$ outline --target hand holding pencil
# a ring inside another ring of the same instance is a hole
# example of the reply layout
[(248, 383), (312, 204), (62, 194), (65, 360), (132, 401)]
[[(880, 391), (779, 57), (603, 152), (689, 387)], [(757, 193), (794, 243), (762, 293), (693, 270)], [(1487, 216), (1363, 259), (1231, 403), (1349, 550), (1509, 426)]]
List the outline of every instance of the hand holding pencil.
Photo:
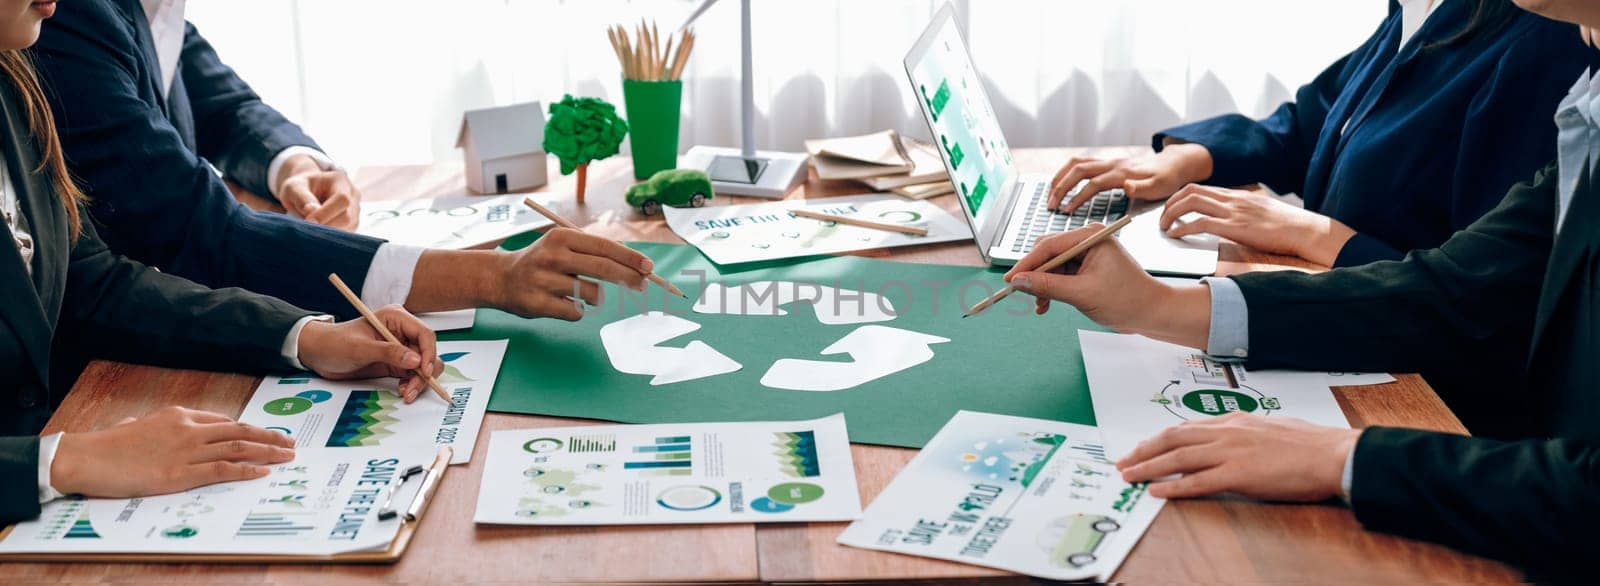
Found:
[(374, 311), (361, 302), (337, 276), (330, 274), (329, 278), (364, 318), (335, 324), (309, 321), (302, 331), (298, 342), (300, 363), (326, 378), (335, 380), (392, 377), (400, 379), (398, 391), (407, 403), (414, 401), (425, 389), (430, 388), (448, 403), (449, 395), (434, 379), (435, 374), (443, 371), (443, 362), (439, 359), (435, 334), (417, 318), (399, 306), (387, 306)]
[[(1123, 290), (1122, 283), (1107, 277), (1136, 279), (1142, 278), (1156, 285), (1161, 285), (1149, 277), (1114, 239), (1116, 232), (1129, 224), (1134, 216), (1130, 214), (1107, 226), (1097, 224), (1040, 239), (1032, 251), (1015, 265), (1005, 276), (1008, 286), (970, 308), (962, 317), (969, 317), (981, 313), (1015, 291), (1022, 291), (1036, 296), (1036, 313), (1044, 314), (1052, 300), (1061, 300), (1078, 307), (1099, 323), (1113, 327), (1118, 326), (1098, 320), (1092, 312), (1094, 308), (1076, 295), (1080, 291), (1105, 289), (1104, 294), (1112, 303), (1135, 297), (1133, 286)], [(1108, 272), (1105, 276), (1094, 274), (1059, 275), (1054, 273), (1070, 262), (1081, 258), (1084, 267), (1092, 267)], [(1108, 302), (1096, 296), (1096, 303)], [(1123, 264), (1132, 266), (1131, 274)]]

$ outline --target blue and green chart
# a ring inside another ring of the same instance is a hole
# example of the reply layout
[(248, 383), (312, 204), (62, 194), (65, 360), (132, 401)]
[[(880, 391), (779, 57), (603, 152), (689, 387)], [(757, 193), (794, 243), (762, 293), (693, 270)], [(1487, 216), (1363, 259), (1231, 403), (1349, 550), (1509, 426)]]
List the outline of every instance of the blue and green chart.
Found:
[(312, 447), (299, 449), (293, 462), (272, 466), (266, 478), (206, 486), (179, 493), (132, 499), (63, 498), (45, 504), (38, 519), (17, 524), (0, 541), (0, 562), (9, 554), (255, 554), (292, 556), (325, 555), (387, 549), (401, 524), (398, 520), (380, 521), (375, 503), (408, 467), (429, 464), (438, 449), (428, 445), (415, 444), (396, 447), (362, 447), (346, 449)]
[(330, 381), (308, 374), (265, 378), (244, 410), (240, 420), (294, 437), (297, 447), (329, 447), (346, 448), (417, 444), (453, 447), (452, 464), (469, 461), (507, 346), (506, 340), (441, 342), (438, 350), (445, 365), (443, 374), (436, 379), (452, 397), (448, 404), (431, 391), (426, 391), (412, 404), (406, 405), (395, 391), (396, 379), (378, 379), (362, 381)]
[(498, 431), (492, 435), (475, 518), (478, 523), (538, 525), (589, 525), (835, 521), (855, 519), (861, 512), (843, 414), (808, 421), (599, 426)]

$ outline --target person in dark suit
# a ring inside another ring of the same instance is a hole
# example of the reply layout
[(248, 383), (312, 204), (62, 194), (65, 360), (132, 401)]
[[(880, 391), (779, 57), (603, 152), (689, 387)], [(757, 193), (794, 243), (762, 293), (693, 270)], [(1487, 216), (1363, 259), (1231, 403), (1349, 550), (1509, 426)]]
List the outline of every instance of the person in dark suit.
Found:
[[(232, 421), (221, 415), (173, 407), (100, 431), (37, 436), (60, 397), (50, 391), (53, 344), (66, 345), (96, 356), (171, 366), (260, 372), (311, 369), (328, 378), (403, 377), (399, 390), (410, 401), (423, 389), (413, 369), (442, 372), (432, 333), (416, 319), (395, 306), (379, 310), (382, 318), (405, 342), (388, 344), (365, 322), (328, 323), (326, 318), (271, 298), (236, 289), (211, 290), (112, 254), (83, 215), (82, 197), (66, 168), (47, 102), (23, 49), (37, 37), (40, 22), (56, 11), (56, 2), (45, 0), (0, 0), (0, 189), (0, 372), (0, 508), (0, 525), (37, 516), (42, 503), (66, 493), (118, 498), (164, 493), (217, 482), (258, 478), (268, 473), (264, 464), (291, 460), (293, 441), (286, 436)], [(83, 332), (81, 336), (64, 338), (66, 331)]]
[[(1062, 168), (1053, 187), (1051, 206), (1084, 178), (1090, 181), (1066, 207), (1073, 208), (1099, 190), (1124, 186), (1133, 199), (1167, 200), (1159, 226), (1173, 237), (1209, 232), (1260, 250), (1298, 256), (1326, 266), (1355, 266), (1379, 260), (1399, 260), (1407, 250), (1434, 248), (1494, 207), (1509, 188), (1554, 157), (1549, 115), (1570, 84), (1587, 67), (1600, 64), (1573, 35), (1561, 33), (1565, 25), (1516, 9), (1509, 0), (1391, 0), (1389, 15), (1365, 43), (1330, 66), (1268, 117), (1258, 120), (1232, 113), (1164, 130), (1152, 138), (1158, 154), (1123, 160), (1073, 159)], [(1296, 192), (1305, 202), (1302, 209), (1264, 192), (1229, 188), (1259, 182), (1280, 193)], [(1191, 222), (1174, 221), (1192, 212)]]
[[(1378, 426), (1359, 430), (1318, 427), (1302, 421), (1236, 414), (1175, 426), (1139, 445), (1117, 464), (1129, 482), (1151, 481), (1152, 496), (1187, 497), (1226, 492), (1277, 500), (1315, 501), (1340, 495), (1368, 528), (1433, 541), (1522, 565), (1537, 577), (1572, 577), (1586, 571), (1600, 517), (1600, 369), (1600, 184), (1588, 153), (1600, 146), (1600, 127), (1577, 109), (1600, 107), (1600, 90), (1584, 76), (1558, 110), (1557, 161), (1511, 189), (1499, 206), (1436, 249), (1414, 251), (1401, 261), (1385, 261), (1313, 275), (1294, 272), (1253, 273), (1191, 285), (1164, 285), (1147, 276), (1114, 240), (1091, 249), (1074, 275), (1034, 272), (1041, 263), (1095, 231), (1086, 229), (1051, 237), (1006, 276), (1018, 289), (1035, 295), (1042, 314), (1054, 299), (1077, 306), (1097, 322), (1114, 328), (1245, 360), (1248, 366), (1347, 371), (1409, 371), (1448, 368), (1472, 373), (1477, 381), (1468, 398), (1490, 439)], [(1527, 0), (1538, 13), (1583, 25), (1583, 39), (1592, 39), (1600, 18), (1600, 4), (1575, 0)], [(1462, 360), (1479, 346), (1494, 339), (1514, 341), (1493, 361)]]
[[(356, 205), (339, 194), (353, 190), (341, 171), (313, 160), (321, 154), (313, 140), (265, 103), (219, 57), (199, 31), (182, 20), (183, 3), (130, 0), (76, 0), (60, 4), (34, 49), (70, 168), (88, 194), (90, 212), (113, 251), (211, 287), (240, 287), (341, 317), (355, 317), (348, 303), (325, 283), (327, 274), (337, 273), (372, 307), (399, 303), (416, 313), (485, 306), (529, 317), (581, 318), (582, 310), (569, 297), (598, 303), (600, 287), (586, 278), (617, 282), (641, 290), (653, 264), (642, 254), (603, 238), (557, 228), (521, 252), (424, 250), (357, 235), (278, 214), (252, 211), (236, 201), (212, 166), (253, 193), (277, 196), (289, 208), (323, 205), (323, 210)], [(314, 193), (319, 203), (295, 204), (285, 193)]]

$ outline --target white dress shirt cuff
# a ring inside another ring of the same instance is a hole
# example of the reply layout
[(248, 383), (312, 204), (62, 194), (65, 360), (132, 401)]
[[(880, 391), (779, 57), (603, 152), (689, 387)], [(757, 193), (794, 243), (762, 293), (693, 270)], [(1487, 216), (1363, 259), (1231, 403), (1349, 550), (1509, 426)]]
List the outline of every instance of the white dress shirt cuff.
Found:
[(322, 315), (318, 316), (306, 316), (295, 323), (286, 337), (281, 348), (281, 354), (296, 370), (307, 370), (299, 358), (299, 343), (301, 334), (306, 325), (312, 321), (333, 322), (332, 316)]
[(370, 265), (361, 290), (361, 300), (371, 308), (377, 308), (393, 304), (404, 304), (409, 295), (418, 262), (424, 250), (423, 248), (386, 242), (379, 246)]
[(1351, 501), (1353, 479), (1353, 464), (1356, 450), (1352, 449), (1345, 462), (1340, 483), (1340, 496), (1348, 505)]
[(1210, 287), (1211, 303), (1210, 329), (1208, 333), (1206, 353), (1214, 357), (1233, 359), (1243, 359), (1248, 357), (1248, 313), (1246, 301), (1237, 283), (1227, 278), (1213, 278), (1209, 277), (1201, 280)]
[(276, 199), (278, 196), (277, 192), (280, 181), (279, 175), (286, 161), (296, 155), (306, 155), (312, 158), (322, 170), (329, 171), (338, 168), (337, 164), (324, 153), (314, 148), (302, 145), (293, 145), (278, 152), (269, 163), (267, 171), (268, 187), (271, 196)]
[(53, 487), (50, 474), (53, 463), (62, 433), (57, 433), (41, 437), (39, 443), (38, 470), (37, 474), (39, 503), (43, 504), (65, 496)]

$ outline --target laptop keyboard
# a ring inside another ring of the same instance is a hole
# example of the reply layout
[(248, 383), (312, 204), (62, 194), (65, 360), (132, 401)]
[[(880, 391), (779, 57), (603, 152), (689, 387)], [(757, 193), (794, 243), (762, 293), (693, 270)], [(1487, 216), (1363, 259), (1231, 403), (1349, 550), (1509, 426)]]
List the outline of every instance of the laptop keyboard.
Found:
[(1040, 237), (1051, 234), (1079, 228), (1092, 223), (1110, 224), (1127, 214), (1129, 202), (1124, 189), (1113, 189), (1101, 192), (1069, 215), (1055, 210), (1046, 209), (1048, 201), (1048, 183), (1041, 182), (1037, 185), (1030, 198), (1018, 229), (1018, 236), (1013, 242), (1011, 250), (1016, 253), (1028, 253)]

